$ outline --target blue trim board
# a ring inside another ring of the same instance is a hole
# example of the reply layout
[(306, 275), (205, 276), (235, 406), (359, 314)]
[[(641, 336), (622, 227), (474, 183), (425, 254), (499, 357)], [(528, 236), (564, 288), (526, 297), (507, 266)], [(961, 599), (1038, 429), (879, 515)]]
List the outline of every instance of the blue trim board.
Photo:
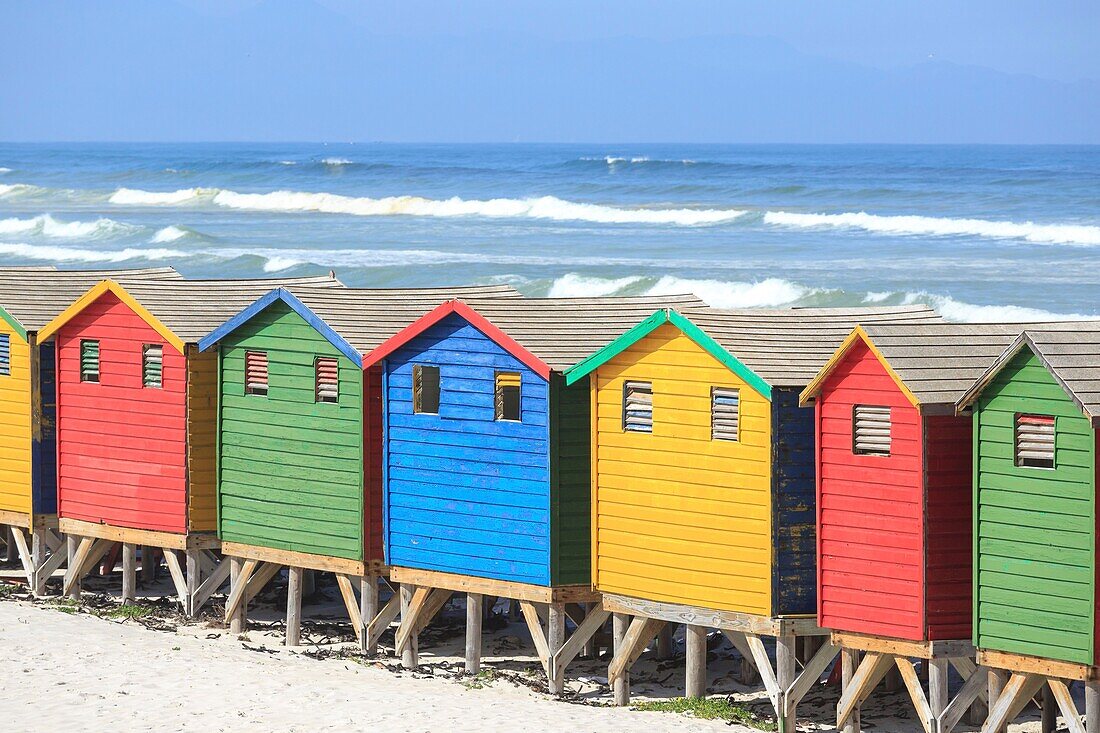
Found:
[(325, 322), (288, 290), (284, 288), (277, 288), (264, 295), (202, 339), (198, 343), (199, 351), (206, 351), (228, 335), (260, 313), (277, 300), (284, 302), (296, 313), (358, 367), (363, 368), (363, 355), (335, 331)]

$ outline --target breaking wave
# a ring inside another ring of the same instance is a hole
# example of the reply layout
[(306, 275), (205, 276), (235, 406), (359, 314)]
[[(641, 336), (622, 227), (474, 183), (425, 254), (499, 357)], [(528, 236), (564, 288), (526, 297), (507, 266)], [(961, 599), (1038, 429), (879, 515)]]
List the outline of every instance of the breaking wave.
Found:
[(1003, 239), (1020, 239), (1035, 243), (1058, 244), (1100, 245), (1100, 226), (1068, 224), (1040, 224), (1029, 222), (996, 221), (964, 218), (943, 218), (920, 216), (886, 216), (857, 212), (830, 214), (796, 213), (779, 211), (767, 211), (762, 220), (771, 225), (801, 228), (820, 228), (825, 227), (858, 229), (870, 232), (894, 235), (969, 236)]
[(108, 200), (111, 204), (140, 206), (153, 205), (179, 205), (195, 202), (201, 199), (214, 197), (218, 189), (204, 189), (196, 188), (182, 189), (172, 192), (153, 192), (136, 189), (120, 188), (111, 195)]
[(0, 220), (0, 234), (37, 234), (48, 237), (65, 238), (97, 238), (130, 233), (136, 229), (134, 226), (106, 218), (102, 218), (89, 222), (76, 221), (66, 222), (58, 221), (48, 214), (26, 219), (12, 218)]
[(0, 243), (0, 255), (32, 260), (56, 262), (105, 263), (118, 263), (133, 260), (162, 260), (188, 256), (184, 252), (176, 250), (157, 248), (146, 249), (128, 248), (117, 250), (97, 250), (82, 248), (27, 244), (23, 243)]
[(326, 157), (321, 161), (324, 165), (333, 166), (339, 166), (352, 165), (353, 161), (345, 158), (337, 157)]

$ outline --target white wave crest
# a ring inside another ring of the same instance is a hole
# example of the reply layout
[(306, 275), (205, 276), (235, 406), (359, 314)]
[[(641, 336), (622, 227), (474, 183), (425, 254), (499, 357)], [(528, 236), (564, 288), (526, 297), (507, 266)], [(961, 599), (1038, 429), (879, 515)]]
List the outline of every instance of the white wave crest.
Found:
[(925, 303), (935, 308), (946, 320), (958, 322), (986, 323), (1001, 322), (1022, 322), (1084, 320), (1096, 319), (1098, 317), (1075, 313), (1058, 313), (1040, 309), (1014, 305), (979, 305), (957, 300), (952, 297), (924, 292), (905, 293), (902, 300), (903, 304)]
[(617, 294), (630, 286), (640, 282), (643, 278), (639, 276), (632, 276), (613, 279), (585, 276), (574, 273), (569, 273), (553, 281), (548, 292), (548, 297), (599, 297)]
[(863, 300), (864, 303), (877, 303), (882, 302), (891, 297), (892, 293), (888, 291), (873, 291), (866, 294)]
[(186, 256), (186, 253), (176, 250), (158, 248), (150, 249), (127, 248), (119, 250), (97, 250), (81, 248), (35, 245), (24, 243), (0, 243), (0, 255), (41, 261), (94, 263), (94, 262), (117, 263), (133, 260), (163, 260)]
[(40, 187), (28, 184), (0, 184), (0, 197), (15, 196), (36, 193), (45, 190)]
[(12, 172), (12, 169), (7, 167), (0, 167), (0, 174), (6, 174)]
[(21, 234), (32, 233), (48, 237), (65, 238), (98, 238), (129, 233), (135, 230), (135, 226), (105, 218), (101, 218), (91, 222), (74, 221), (70, 222), (59, 221), (46, 214), (27, 219), (12, 218), (0, 220), (0, 234), (8, 234), (17, 233)]
[(137, 189), (119, 188), (108, 198), (109, 202), (114, 204), (142, 206), (149, 205), (177, 205), (191, 203), (212, 195), (216, 190), (195, 188), (183, 189), (172, 192), (153, 192)]
[(732, 221), (745, 215), (747, 211), (728, 209), (630, 209), (566, 201), (552, 196), (528, 199), (467, 200), (455, 197), (444, 201), (408, 196), (378, 198), (350, 197), (336, 194), (283, 191), (260, 194), (244, 194), (222, 189), (213, 197), (214, 204), (229, 208), (271, 211), (305, 211), (362, 216), (403, 216), (448, 217), (478, 216), (494, 218), (525, 218), (561, 221), (584, 221), (606, 224), (655, 224), (689, 226), (710, 225)]
[(780, 278), (769, 278), (755, 282), (732, 282), (707, 279), (687, 279), (674, 276), (662, 276), (647, 293), (652, 295), (693, 293), (713, 307), (724, 308), (775, 307), (793, 304), (816, 291)]
[(865, 213), (816, 214), (769, 211), (764, 214), (764, 222), (773, 225), (803, 228), (831, 227), (861, 229), (866, 231), (894, 235), (968, 236), (1004, 239), (1022, 239), (1033, 243), (1095, 245), (1100, 245), (1100, 226), (1065, 224), (1038, 224), (1030, 222), (995, 221), (963, 218), (959, 219), (918, 216), (883, 216)]
[(150, 241), (153, 243), (166, 243), (176, 241), (192, 234), (191, 230), (173, 225), (169, 225), (156, 231)]
[(321, 161), (324, 165), (333, 166), (344, 166), (353, 164), (353, 161), (345, 158), (337, 157), (326, 157)]

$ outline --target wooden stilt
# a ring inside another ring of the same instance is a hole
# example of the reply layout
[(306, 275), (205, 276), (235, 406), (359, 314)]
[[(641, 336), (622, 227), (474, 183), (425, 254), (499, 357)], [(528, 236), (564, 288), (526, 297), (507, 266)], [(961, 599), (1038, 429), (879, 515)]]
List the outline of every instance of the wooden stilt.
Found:
[(289, 567), (288, 572), (288, 589), (285, 644), (289, 647), (297, 647), (300, 642), (300, 634), (304, 570), (299, 567)]
[(316, 591), (316, 572), (313, 570), (308, 568), (304, 570), (302, 582), (302, 592), (303, 598), (308, 598), (314, 595)]
[[(68, 536), (66, 540), (67, 567), (71, 573), (80, 541), (78, 537), (72, 536)], [(80, 579), (76, 579), (72, 584), (66, 583), (64, 591), (64, 595), (71, 599), (79, 599), (81, 595), (81, 584)], [(67, 571), (66, 576), (69, 576)]]
[(13, 534), (16, 530), (9, 526), (3, 526), (3, 538), (6, 544), (5, 553), (5, 561), (10, 563), (15, 562), (18, 556), (17, 549), (14, 542)]
[(1057, 709), (1055, 700), (1051, 688), (1048, 684), (1044, 684), (1040, 692), (1040, 729), (1041, 733), (1054, 733), (1056, 726)]
[(1092, 681), (1085, 682), (1085, 726), (1087, 733), (1100, 733), (1100, 682)]
[[(239, 595), (243, 596), (244, 586), (249, 578), (244, 577), (244, 570), (245, 560), (233, 556), (230, 560), (230, 572), (231, 596)], [(238, 603), (233, 613), (229, 614), (230, 634), (243, 634), (246, 628), (247, 602), (243, 600)], [(148, 546), (143, 551), (149, 551)]]
[(32, 529), (31, 534), (31, 563), (32, 571), (28, 580), (31, 586), (32, 593), (37, 597), (45, 596), (45, 579), (38, 571), (46, 562), (48, 547), (45, 537), (45, 529)]
[[(596, 639), (595, 633), (585, 642), (579, 655), (585, 658), (593, 658), (599, 655), (599, 648)], [(584, 604), (586, 618), (595, 610), (600, 608), (599, 603), (588, 602)]]
[(673, 653), (673, 637), (675, 626), (667, 623), (658, 634), (656, 646), (656, 660), (666, 660), (671, 658)]
[(795, 705), (787, 705), (787, 693), (795, 681), (796, 675), (796, 656), (797, 638), (793, 635), (783, 635), (776, 637), (776, 676), (780, 691), (778, 708), (778, 729), (780, 733), (794, 733), (796, 720), (795, 711)]
[(361, 577), (360, 582), (360, 622), (363, 626), (363, 630), (360, 636), (361, 649), (365, 654), (372, 655), (377, 654), (377, 639), (371, 637), (370, 626), (379, 614), (379, 594), (377, 577), (369, 574)]
[[(418, 641), (417, 634), (411, 632), (408, 639), (401, 648), (401, 656), (402, 666), (407, 669), (415, 669), (418, 665)], [(408, 584), (401, 584), (400, 588), (401, 608), (402, 625), (409, 617), (414, 594), (417, 589)]]
[[(997, 705), (1003, 689), (1008, 679), (1008, 674), (1003, 671), (994, 669), (989, 671), (988, 690), (988, 707), (991, 716), (994, 707)], [(987, 732), (989, 733), (1007, 733), (1007, 723)]]
[(483, 610), (482, 608), (483, 598), (481, 594), (473, 593), (468, 593), (466, 603), (465, 669), (466, 674), (474, 675), (480, 672), (481, 658)]
[(948, 684), (949, 662), (945, 659), (924, 660), (924, 666), (928, 671), (928, 686), (929, 690), (928, 701), (931, 714), (938, 721), (949, 703), (949, 692)]
[(122, 550), (122, 603), (133, 603), (136, 599), (136, 546), (131, 543), (124, 543)]
[(561, 603), (549, 603), (547, 627), (547, 639), (548, 655), (550, 662), (548, 666), (549, 688), (550, 694), (560, 696), (564, 691), (564, 671), (555, 662), (557, 656), (565, 642), (565, 621), (566, 617), (565, 604)]
[(150, 584), (155, 582), (158, 552), (156, 548), (146, 545), (141, 547), (141, 579), (143, 584)]
[[(851, 687), (860, 662), (860, 655), (858, 650), (852, 649), (843, 649), (841, 653), (842, 665), (842, 696), (847, 694)], [(860, 733), (861, 729), (860, 714), (858, 707), (851, 712), (842, 729), (843, 733)]]
[[(626, 635), (629, 624), (629, 616), (623, 613), (614, 613), (613, 618), (613, 644), (615, 657), (619, 655), (623, 649)], [(630, 696), (630, 672), (625, 670), (613, 680), (614, 705), (625, 706), (629, 704)]]
[(198, 608), (196, 608), (194, 603), (197, 591), (201, 583), (202, 573), (200, 569), (200, 550), (188, 550), (185, 552), (186, 572), (185, 582), (186, 592), (186, 615), (189, 617), (195, 617), (198, 613)]
[(1039, 690), (1044, 682), (1044, 678), (1038, 675), (1021, 673), (1013, 673), (1000, 691), (995, 704), (991, 700), (989, 717), (982, 728), (982, 733), (994, 733), (1006, 729), (1009, 722), (1016, 717)]
[(706, 627), (688, 624), (685, 631), (685, 658), (686, 670), (685, 695), (690, 698), (706, 696)]

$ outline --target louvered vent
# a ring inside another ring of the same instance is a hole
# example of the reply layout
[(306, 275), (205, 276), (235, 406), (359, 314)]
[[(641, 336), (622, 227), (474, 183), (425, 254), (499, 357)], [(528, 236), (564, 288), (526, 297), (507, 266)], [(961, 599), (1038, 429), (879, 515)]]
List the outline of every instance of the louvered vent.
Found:
[(653, 433), (653, 403), (652, 382), (626, 381), (623, 390), (623, 431), (649, 433)]
[(143, 346), (143, 359), (142, 363), (143, 385), (148, 388), (161, 388), (163, 383), (163, 347), (160, 345), (154, 345), (148, 344)]
[(89, 382), (96, 383), (100, 382), (100, 345), (98, 340), (82, 340), (80, 343), (80, 380), (83, 382)]
[(882, 406), (855, 405), (853, 416), (853, 449), (855, 454), (883, 456), (889, 456), (891, 451), (891, 408)]
[(1017, 466), (1053, 469), (1055, 465), (1055, 417), (1046, 415), (1017, 414), (1015, 424), (1015, 457)]
[(438, 414), (440, 398), (440, 375), (439, 368), (434, 366), (414, 365), (413, 370), (413, 412), (419, 414)]
[(315, 362), (315, 377), (316, 401), (326, 403), (337, 403), (339, 399), (339, 366), (336, 358), (318, 357)]
[(268, 365), (268, 357), (266, 352), (252, 351), (247, 351), (245, 357), (245, 395), (266, 396), (268, 393), (269, 380)]
[(11, 374), (10, 355), (10, 334), (0, 334), (0, 375), (7, 376)]
[(521, 374), (513, 372), (496, 372), (495, 377), (495, 420), (521, 421)]
[(739, 441), (739, 390), (735, 388), (713, 387), (712, 392), (711, 416), (712, 422), (712, 439), (716, 440), (733, 441)]

